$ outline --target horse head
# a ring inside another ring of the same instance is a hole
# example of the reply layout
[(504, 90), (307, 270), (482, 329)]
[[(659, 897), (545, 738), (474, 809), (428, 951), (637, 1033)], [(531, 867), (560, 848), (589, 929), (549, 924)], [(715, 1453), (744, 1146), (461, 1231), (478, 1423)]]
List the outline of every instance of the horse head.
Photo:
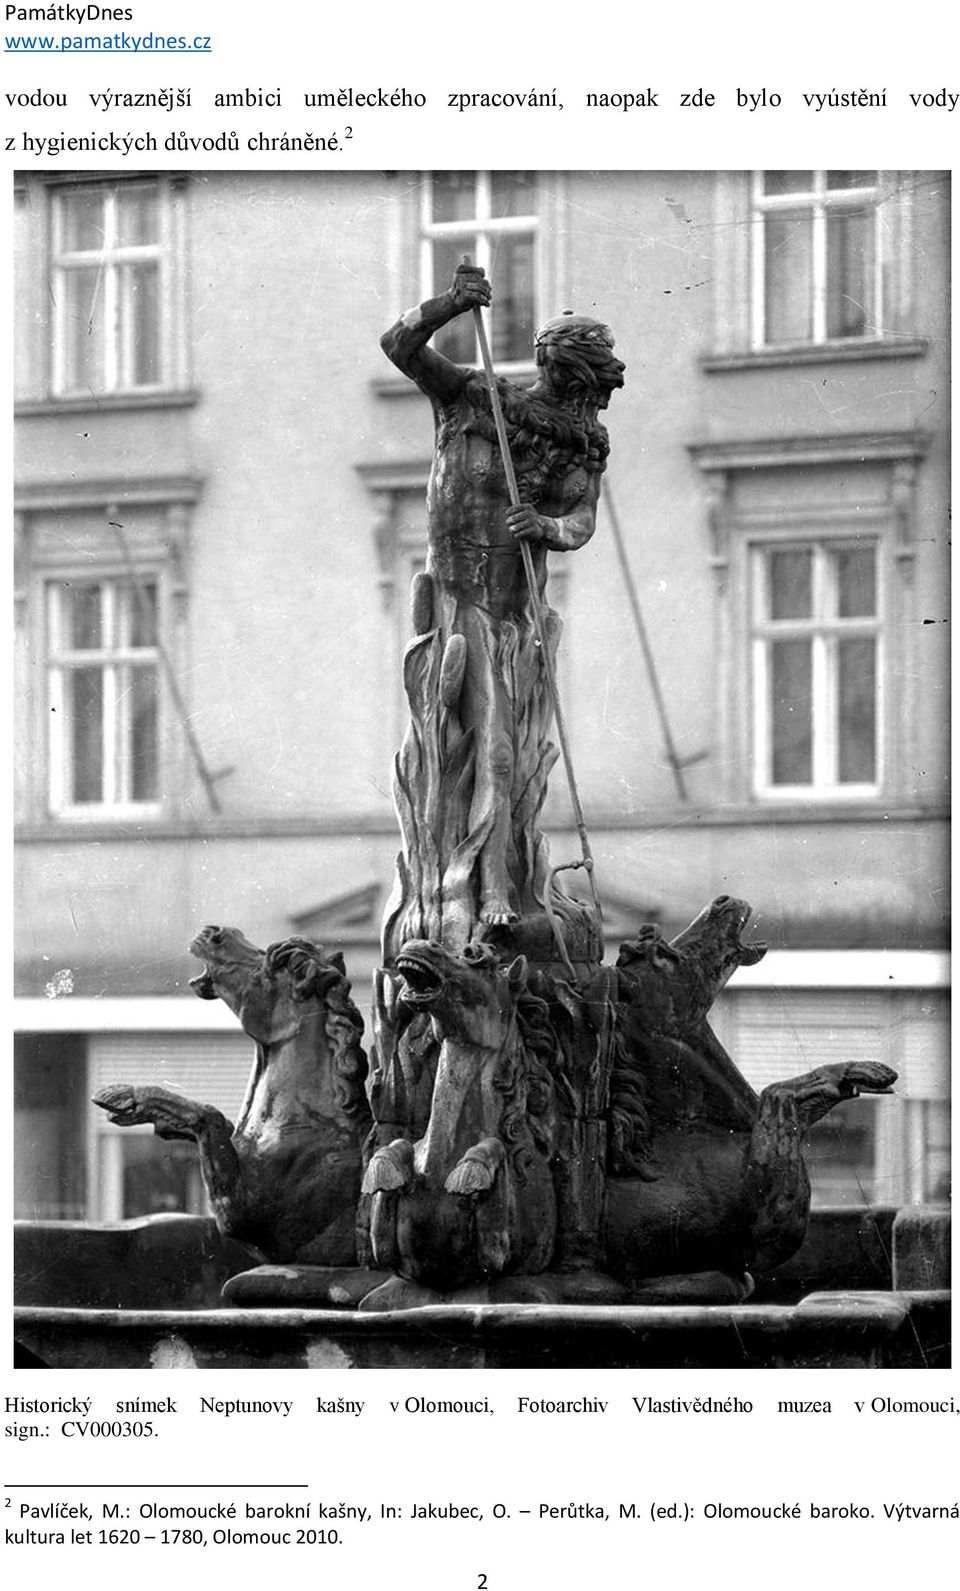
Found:
[(438, 1052), (428, 1120), (420, 1139), (399, 1138), (379, 1149), (370, 1160), (361, 1191), (370, 1196), (369, 1243), (376, 1263), (414, 1279), (459, 1284), (529, 1265), (542, 1270), (552, 1251), (556, 1225), (556, 1202), (550, 1167), (554, 1105), (553, 1087), (547, 1062), (526, 1040), (530, 1008), (544, 1005), (527, 990), (527, 962), (521, 955), (504, 967), (491, 945), (472, 943), (457, 955), (434, 941), (410, 940), (402, 945), (395, 962), (403, 1004), (431, 1019)]
[(402, 981), (401, 998), (407, 1006), (431, 1015), (437, 1038), (497, 1053), (503, 1049), (513, 1030), (517, 1002), (526, 985), (527, 960), (521, 955), (504, 968), (491, 945), (469, 943), (460, 954), (453, 954), (434, 941), (415, 940), (404, 943), (395, 962)]
[(675, 938), (668, 942), (655, 925), (643, 925), (634, 939), (621, 944), (616, 966), (626, 975), (626, 987), (632, 999), (638, 999), (648, 1008), (651, 1019), (666, 1031), (679, 1031), (704, 1019), (718, 994), (739, 966), (753, 966), (767, 953), (765, 944), (746, 942), (743, 936), (753, 910), (747, 902), (728, 896), (717, 897)]
[(328, 992), (346, 976), (341, 954), (326, 955), (322, 947), (302, 938), (291, 938), (264, 949), (254, 946), (239, 929), (208, 925), (190, 942), (190, 952), (204, 962), (204, 972), (191, 980), (191, 986), (201, 999), (221, 998), (239, 1019), (246, 1033), (256, 1042), (268, 1047), (297, 1032), (307, 1007), (321, 1005)]
[(246, 1034), (256, 1043), (262, 1062), (283, 1053), (301, 1076), (314, 1074), (318, 1066), (328, 1074), (336, 1104), (358, 1131), (366, 1130), (370, 1119), (364, 1084), (368, 1065), (360, 1042), (364, 1025), (350, 995), (350, 986), (341, 952), (327, 953), (321, 945), (297, 936), (272, 944), (265, 950), (256, 947), (237, 929), (208, 925), (190, 942), (190, 952), (204, 962), (204, 971), (190, 982), (199, 998), (221, 998), (238, 1018)]

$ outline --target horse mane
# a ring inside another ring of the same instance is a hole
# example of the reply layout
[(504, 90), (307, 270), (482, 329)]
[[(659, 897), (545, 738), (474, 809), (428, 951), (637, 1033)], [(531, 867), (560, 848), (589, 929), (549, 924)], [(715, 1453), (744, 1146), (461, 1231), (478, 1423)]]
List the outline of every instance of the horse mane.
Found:
[(648, 1095), (642, 1068), (642, 1058), (629, 1052), (622, 1017), (619, 1013), (612, 1032), (612, 1064), (610, 1078), (608, 1118), (609, 1137), (608, 1150), (609, 1169), (613, 1175), (641, 1177), (645, 1180), (655, 1180), (657, 1173), (652, 1165), (652, 1126), (648, 1105)]
[[(324, 1030), (330, 1045), (336, 1098), (339, 1106), (358, 1129), (365, 1131), (371, 1121), (365, 1085), (368, 1069), (367, 1057), (360, 1043), (363, 1033), (363, 1021), (351, 997), (351, 986), (339, 951), (329, 956), (322, 945), (298, 936), (293, 936), (269, 947), (266, 956), (267, 973), (283, 970), (289, 971), (301, 1000), (315, 997), (322, 1000), (324, 1008)], [(320, 974), (329, 974), (331, 967), (337, 974), (332, 984)]]
[(517, 997), (515, 1023), (512, 1027), (512, 1041), (504, 1045), (493, 1084), (503, 1098), (500, 1134), (510, 1154), (515, 1174), (521, 1183), (526, 1181), (526, 1163), (530, 1156), (530, 1147), (524, 1136), (528, 1130), (538, 1154), (549, 1156), (553, 1148), (556, 1113), (554, 1082), (551, 1063), (557, 1046), (550, 1025), (547, 1003), (524, 988)]
[[(571, 985), (547, 972), (534, 973), (538, 993), (527, 996), (539, 1010), (531, 1012), (531, 1030), (540, 1029), (540, 1038), (533, 1041), (547, 1059), (561, 1105), (574, 1114), (597, 1111), (607, 1124), (607, 1167), (612, 1175), (641, 1177), (652, 1181), (657, 1175), (653, 1160), (653, 1134), (643, 1053), (636, 1053), (637, 1037), (618, 969), (602, 967), (585, 987)], [(587, 1076), (583, 1072), (587, 1041), (595, 1045)], [(593, 1103), (586, 1104), (584, 1091)]]
[(518, 1029), (526, 1051), (527, 1069), (527, 1110), (533, 1135), (540, 1148), (546, 1150), (552, 1130), (556, 1104), (555, 1084), (558, 1061), (558, 1048), (547, 1002), (527, 988), (520, 992), (517, 1007)]

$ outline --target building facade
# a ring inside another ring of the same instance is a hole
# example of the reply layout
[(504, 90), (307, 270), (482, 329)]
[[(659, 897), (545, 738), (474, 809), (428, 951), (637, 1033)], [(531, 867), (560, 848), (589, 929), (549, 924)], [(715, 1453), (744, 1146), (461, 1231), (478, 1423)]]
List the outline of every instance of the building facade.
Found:
[[(188, 942), (203, 922), (232, 922), (263, 945), (297, 931), (344, 949), (358, 1003), (365, 1005), (397, 846), (389, 768), (405, 722), (400, 679), (410, 579), (426, 558), (424, 494), (432, 444), (429, 404), (382, 358), (377, 337), (401, 310), (444, 287), (463, 253), (485, 265), (495, 286), (490, 339), (502, 373), (529, 381), (534, 327), (567, 306), (608, 320), (628, 374), (607, 415), (612, 449), (595, 537), (578, 553), (554, 556), (550, 596), (566, 625), (558, 669), (611, 947), (647, 920), (674, 932), (718, 893), (750, 899), (770, 955), (739, 973), (715, 1012), (718, 1033), (755, 1085), (834, 1059), (884, 1058), (901, 1073), (896, 1098), (859, 1101), (828, 1118), (810, 1147), (818, 1199), (899, 1202), (944, 1197), (949, 1173), (946, 959), (949, 187), (942, 172), (757, 172), (753, 173), (369, 173), (25, 174), (16, 189), (17, 1211), (24, 1216), (111, 1218), (203, 1204), (189, 1148), (109, 1126), (88, 1098), (110, 1080), (160, 1080), (235, 1112), (251, 1050), (229, 1013), (190, 995)], [(579, 854), (567, 794), (557, 773), (545, 814), (556, 861)], [(446, 328), (444, 351), (463, 363), (477, 358), (468, 320)]]

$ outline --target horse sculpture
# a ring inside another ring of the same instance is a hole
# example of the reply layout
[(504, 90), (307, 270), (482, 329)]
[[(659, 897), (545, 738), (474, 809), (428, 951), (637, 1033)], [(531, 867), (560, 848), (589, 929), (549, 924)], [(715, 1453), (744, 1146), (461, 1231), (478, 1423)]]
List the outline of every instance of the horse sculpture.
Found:
[(412, 1012), (431, 1014), (438, 1050), (428, 1123), (420, 1139), (397, 1138), (374, 1153), (364, 1178), (363, 1193), (368, 1202), (368, 1257), (375, 1265), (424, 1284), (448, 1288), (510, 1273), (542, 1271), (549, 1263), (555, 1244), (556, 1201), (550, 1163), (553, 1147), (553, 1090), (547, 1069), (523, 1038), (520, 1006), (525, 998), (526, 964), (520, 957), (504, 968), (490, 946), (469, 945), (460, 957), (429, 941), (409, 941), (401, 948), (396, 966), (403, 983), (402, 999)]
[(750, 1285), (744, 1273), (768, 1271), (791, 1256), (803, 1241), (809, 1212), (810, 1186), (802, 1151), (804, 1134), (836, 1105), (863, 1092), (889, 1093), (897, 1074), (880, 1062), (834, 1063), (768, 1086), (758, 1096), (739, 1072), (705, 1019), (714, 999), (738, 966), (758, 963), (767, 947), (742, 940), (752, 909), (743, 901), (722, 895), (669, 943), (650, 925), (621, 947), (615, 974), (617, 1009), (610, 1068), (608, 1171), (601, 1251), (604, 1266), (618, 1276), (719, 1275), (746, 1292)]
[(417, 1142), (400, 1137), (373, 1155), (362, 1188), (371, 1198), (369, 1247), (377, 1266), (445, 1290), (499, 1276), (552, 1271), (544, 1298), (734, 1302), (752, 1291), (751, 1271), (768, 1271), (797, 1250), (806, 1230), (811, 1191), (802, 1153), (803, 1134), (835, 1105), (862, 1092), (888, 1093), (897, 1075), (881, 1063), (837, 1063), (769, 1086), (756, 1095), (705, 1020), (716, 995), (738, 966), (758, 962), (766, 947), (743, 942), (750, 906), (722, 896), (671, 942), (650, 926), (622, 946), (617, 967), (599, 967), (577, 986), (539, 970), (528, 976), (523, 957), (504, 967), (489, 944), (471, 944), (460, 957), (424, 941), (404, 945), (396, 962), (407, 1007), (431, 1013), (438, 1053), (428, 1125)]
[(360, 1044), (363, 1023), (352, 1001), (342, 957), (298, 936), (259, 950), (237, 929), (207, 926), (193, 939), (189, 950), (206, 964), (204, 972), (190, 982), (199, 998), (224, 1000), (256, 1045), (256, 1057), (235, 1128), (214, 1106), (196, 1102), (164, 1088), (117, 1085), (100, 1090), (93, 1101), (122, 1126), (150, 1123), (159, 1137), (196, 1140), (205, 1185), (220, 1231), (257, 1249), (267, 1261), (349, 1266), (355, 1259), (355, 1215), (361, 1176), (361, 1149), (372, 1122), (365, 1094), (366, 1058)]

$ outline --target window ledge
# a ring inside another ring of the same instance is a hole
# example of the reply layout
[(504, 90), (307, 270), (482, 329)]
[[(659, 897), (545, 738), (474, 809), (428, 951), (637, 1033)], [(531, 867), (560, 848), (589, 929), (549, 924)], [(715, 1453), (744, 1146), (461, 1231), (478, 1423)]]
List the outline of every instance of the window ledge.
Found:
[(166, 409), (192, 407), (200, 401), (200, 392), (196, 389), (132, 392), (50, 397), (39, 400), (25, 400), (14, 403), (14, 418), (41, 417), (76, 413)]
[[(179, 842), (223, 840), (312, 839), (396, 835), (396, 820), (391, 812), (365, 814), (268, 816), (212, 814), (199, 817), (82, 821), (44, 819), (16, 824), (13, 838), (18, 845), (40, 845), (105, 841)], [(716, 807), (664, 805), (637, 815), (598, 810), (589, 816), (592, 833), (638, 833), (661, 829), (747, 828), (760, 825), (853, 823), (862, 824), (947, 823), (950, 809), (938, 803), (877, 803), (765, 806), (747, 802)], [(547, 826), (551, 836), (558, 837), (572, 828), (572, 817), (559, 813)]]
[(688, 443), (687, 449), (700, 469), (706, 473), (722, 471), (792, 466), (918, 459), (924, 457), (929, 441), (929, 433), (921, 431), (880, 431), (863, 433), (821, 432), (814, 434)]
[(396, 836), (396, 820), (390, 811), (379, 814), (328, 816), (292, 814), (286, 816), (208, 814), (187, 818), (168, 815), (72, 819), (51, 817), (15, 825), (14, 842), (23, 845), (86, 842), (166, 842), (313, 839), (365, 836)]
[(700, 360), (701, 368), (708, 374), (767, 368), (840, 362), (861, 362), (879, 359), (923, 357), (928, 349), (928, 341), (922, 338), (888, 339), (844, 339), (815, 344), (794, 344), (773, 346), (760, 349), (703, 355)]
[(183, 504), (197, 502), (203, 487), (204, 477), (195, 475), (171, 476), (145, 476), (125, 478), (55, 481), (18, 486), (14, 490), (14, 508), (20, 513), (98, 508), (114, 503), (123, 506), (138, 504)]
[[(775, 827), (779, 825), (900, 824), (939, 824), (949, 822), (950, 806), (934, 800), (897, 801), (880, 797), (873, 800), (764, 803), (759, 798), (738, 800), (716, 805), (701, 804), (694, 799), (685, 804), (676, 802), (652, 806), (639, 813), (626, 813), (598, 809), (587, 813), (591, 834), (642, 833), (669, 828), (676, 832), (694, 829)], [(572, 813), (557, 811), (544, 826), (553, 837), (574, 829)]]
[[(684, 829), (739, 828), (786, 825), (889, 824), (943, 822), (949, 818), (949, 809), (935, 802), (917, 803), (876, 800), (768, 802), (756, 798), (717, 806), (702, 806), (693, 801), (688, 805), (677, 804), (647, 811), (641, 816), (613, 816), (606, 820), (600, 813), (590, 821), (592, 830), (622, 831), (656, 829), (668, 826)], [(559, 819), (551, 828), (561, 830), (566, 826)]]

